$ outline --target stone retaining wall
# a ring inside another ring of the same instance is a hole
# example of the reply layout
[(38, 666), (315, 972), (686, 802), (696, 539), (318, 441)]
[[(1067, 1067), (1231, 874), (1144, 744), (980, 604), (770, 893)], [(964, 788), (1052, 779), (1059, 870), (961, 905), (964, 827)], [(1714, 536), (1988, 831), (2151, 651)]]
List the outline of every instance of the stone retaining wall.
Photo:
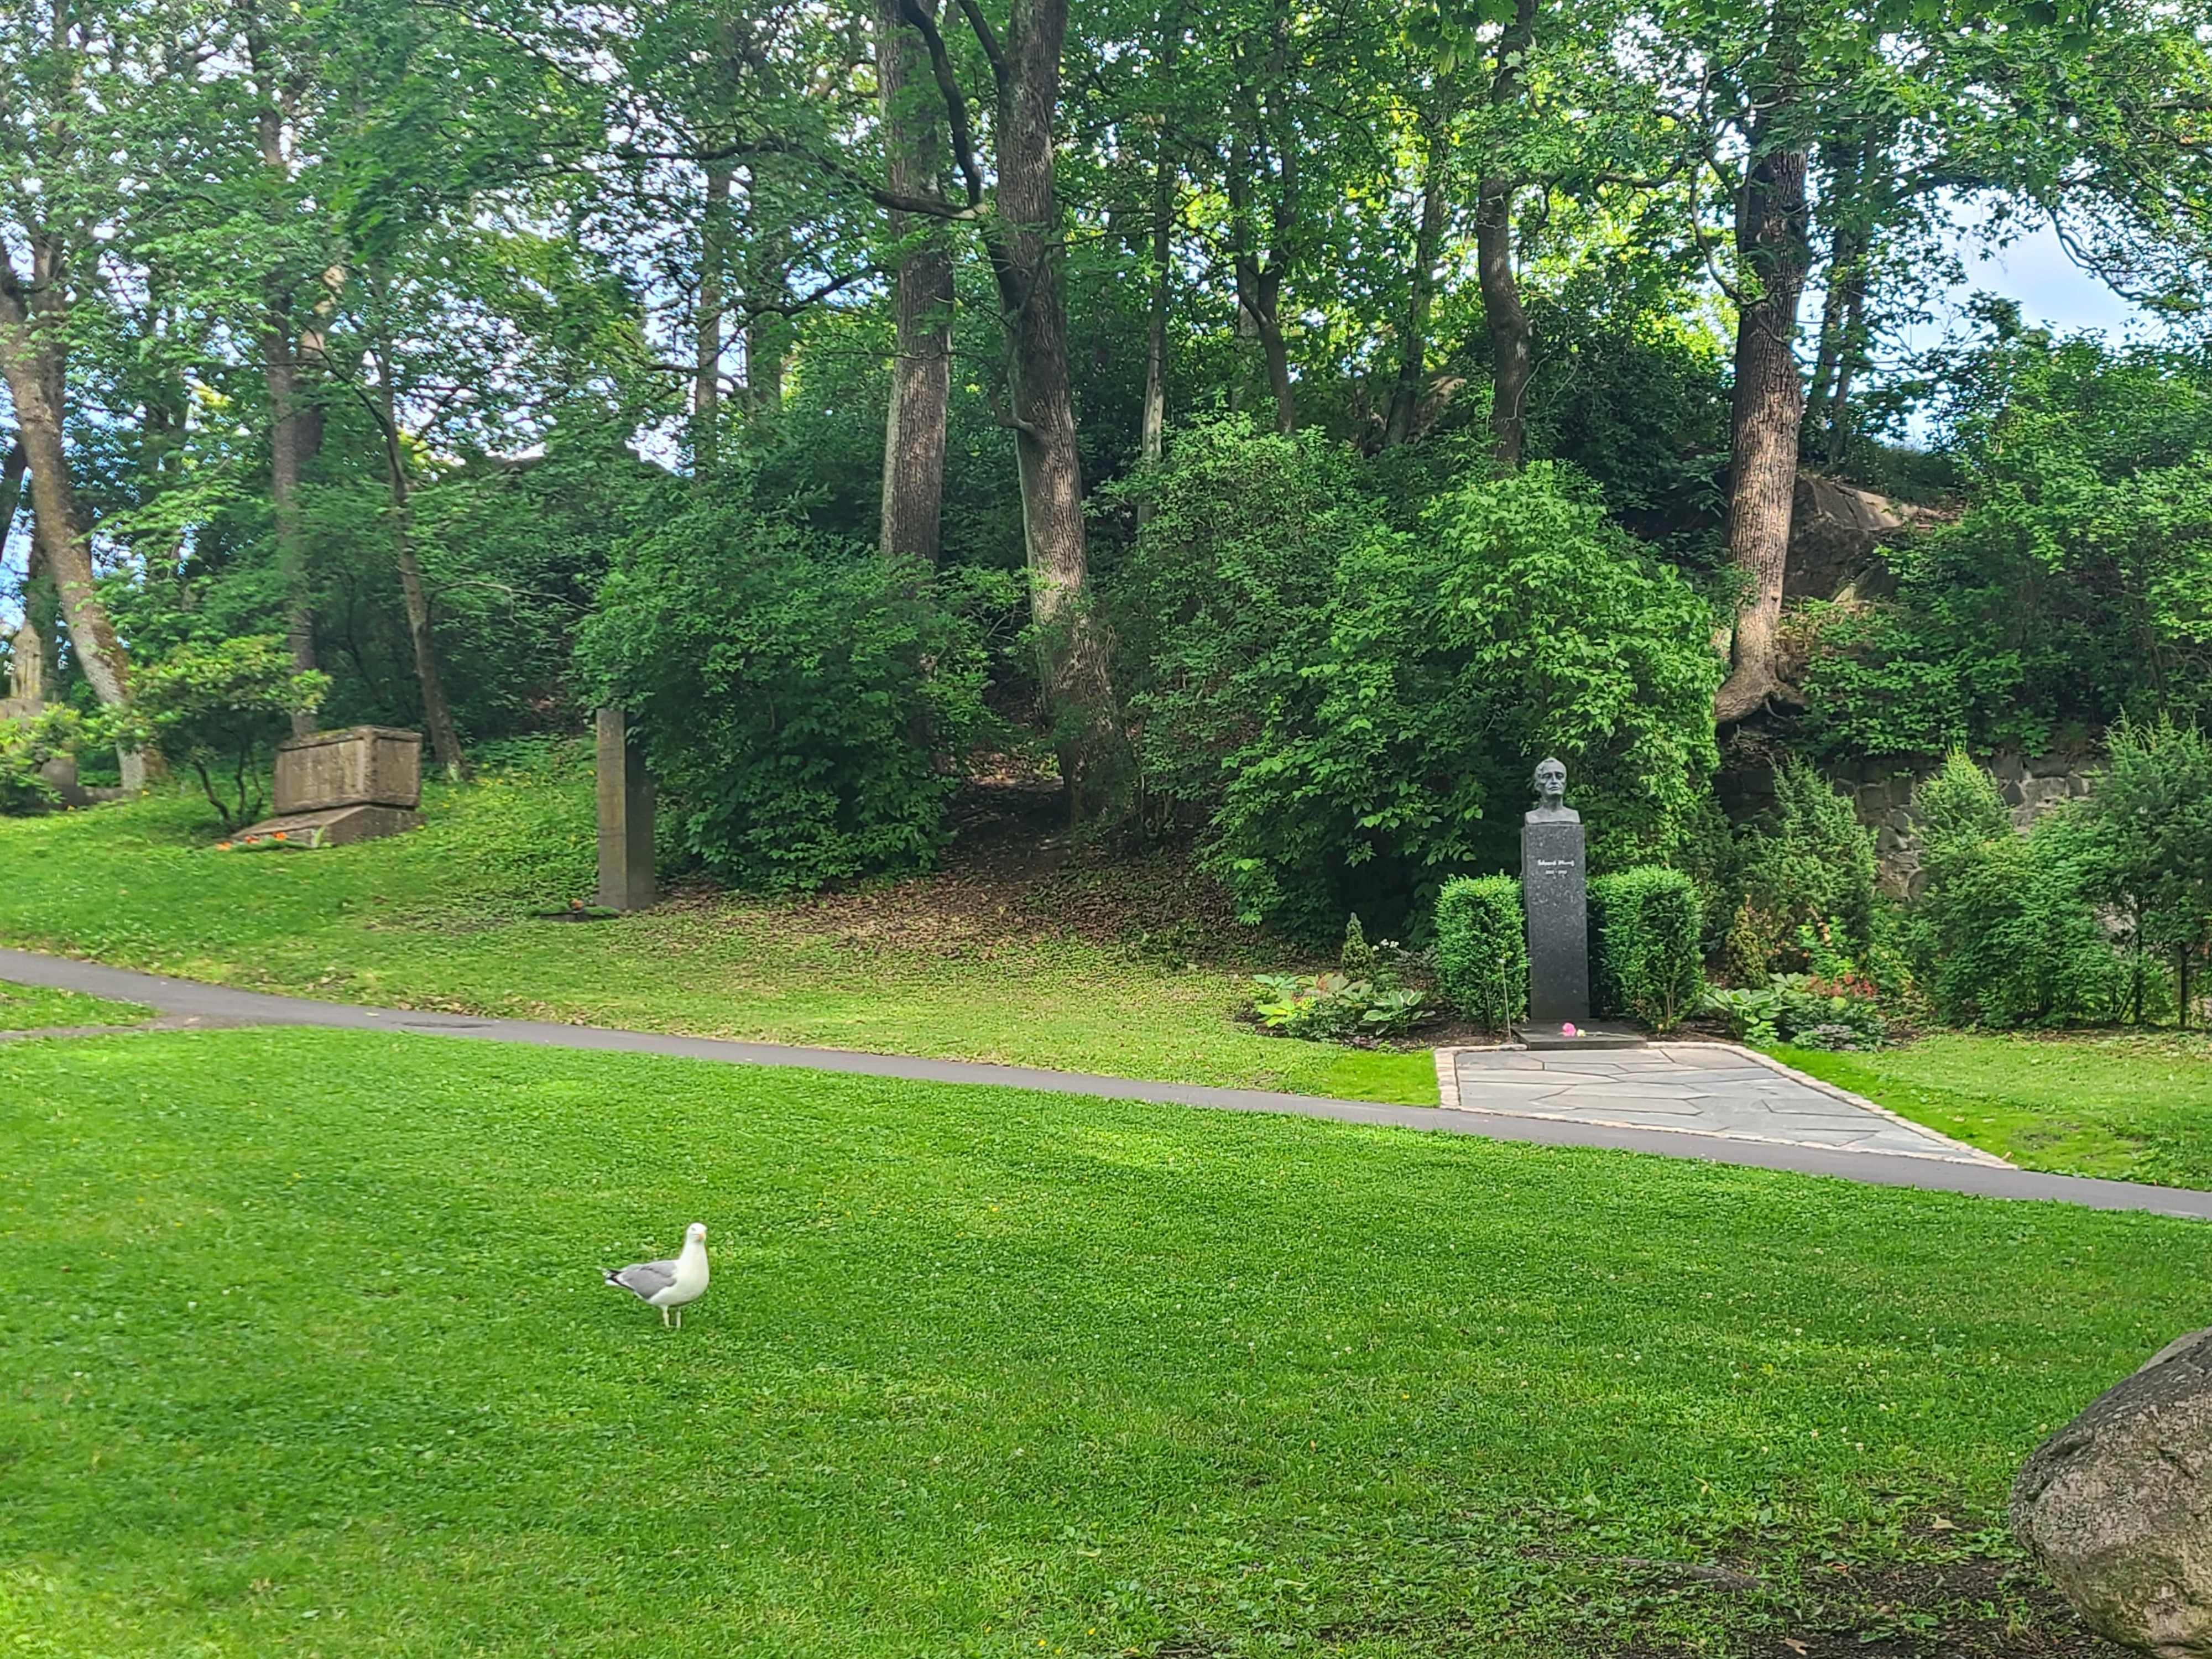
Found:
[[(1911, 796), (1918, 785), (1940, 768), (1936, 762), (1906, 769), (1891, 763), (1869, 763), (1830, 770), (1831, 780), (1851, 794), (1858, 818), (1875, 830), (1879, 883), (1884, 891), (1898, 897), (1917, 897), (1923, 881)], [(2024, 831), (2045, 813), (2063, 802), (2087, 794), (2099, 764), (2096, 757), (2073, 753), (2030, 757), (2009, 750), (1992, 757), (1985, 764), (2018, 829)]]

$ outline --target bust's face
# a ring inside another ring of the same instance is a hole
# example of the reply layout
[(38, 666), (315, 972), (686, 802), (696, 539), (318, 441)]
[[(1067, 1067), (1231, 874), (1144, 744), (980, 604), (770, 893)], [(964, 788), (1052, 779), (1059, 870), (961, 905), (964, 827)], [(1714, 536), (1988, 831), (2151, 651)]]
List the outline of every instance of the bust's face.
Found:
[(1534, 775), (1534, 781), (1540, 797), (1548, 805), (1557, 805), (1563, 799), (1566, 781), (1566, 773), (1564, 765), (1557, 761), (1547, 760), (1539, 765)]

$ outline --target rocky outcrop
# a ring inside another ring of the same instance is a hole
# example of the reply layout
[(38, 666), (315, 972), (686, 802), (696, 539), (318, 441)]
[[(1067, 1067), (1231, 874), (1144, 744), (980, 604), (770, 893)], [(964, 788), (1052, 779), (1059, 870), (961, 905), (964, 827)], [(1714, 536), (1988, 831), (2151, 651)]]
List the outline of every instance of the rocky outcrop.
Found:
[(1913, 526), (1917, 514), (1880, 495), (1814, 473), (1801, 471), (1797, 479), (1784, 574), (1784, 598), (1837, 599), (1849, 587), (1853, 598), (1873, 599), (1887, 591), (1887, 571), (1881, 567), (1880, 550)]
[(2212, 1659), (2212, 1328), (2180, 1337), (2097, 1400), (2030, 1455), (2014, 1486), (2011, 1507), (2012, 1529), (2089, 1629), (2108, 1640), (2161, 1659)]

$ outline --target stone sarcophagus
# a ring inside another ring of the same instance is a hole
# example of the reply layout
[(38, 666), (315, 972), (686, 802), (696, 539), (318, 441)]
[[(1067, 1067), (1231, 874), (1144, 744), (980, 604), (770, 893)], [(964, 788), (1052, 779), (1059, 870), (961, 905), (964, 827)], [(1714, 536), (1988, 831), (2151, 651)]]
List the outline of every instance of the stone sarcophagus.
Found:
[(280, 745), (276, 753), (273, 784), (273, 817), (240, 833), (242, 839), (281, 838), (286, 844), (312, 847), (343, 845), (398, 833), (420, 825), (422, 737), (414, 732), (365, 726), (294, 738)]
[(410, 811), (419, 806), (422, 789), (421, 734), (368, 725), (335, 732), (319, 732), (282, 744), (276, 751), (272, 807), (279, 817), (356, 805), (376, 805)]

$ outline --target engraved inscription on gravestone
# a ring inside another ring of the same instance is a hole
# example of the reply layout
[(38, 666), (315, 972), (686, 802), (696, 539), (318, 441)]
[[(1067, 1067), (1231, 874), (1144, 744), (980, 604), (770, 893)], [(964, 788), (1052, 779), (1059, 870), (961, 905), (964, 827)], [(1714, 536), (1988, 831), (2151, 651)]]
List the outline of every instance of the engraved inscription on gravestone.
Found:
[(1566, 769), (1557, 758), (1546, 758), (1535, 770), (1538, 805), (1525, 814), (1522, 835), (1522, 885), (1530, 976), (1528, 1016), (1532, 1026), (1588, 1023), (1590, 1012), (1588, 959), (1586, 868), (1583, 830), (1577, 812), (1564, 805)]

